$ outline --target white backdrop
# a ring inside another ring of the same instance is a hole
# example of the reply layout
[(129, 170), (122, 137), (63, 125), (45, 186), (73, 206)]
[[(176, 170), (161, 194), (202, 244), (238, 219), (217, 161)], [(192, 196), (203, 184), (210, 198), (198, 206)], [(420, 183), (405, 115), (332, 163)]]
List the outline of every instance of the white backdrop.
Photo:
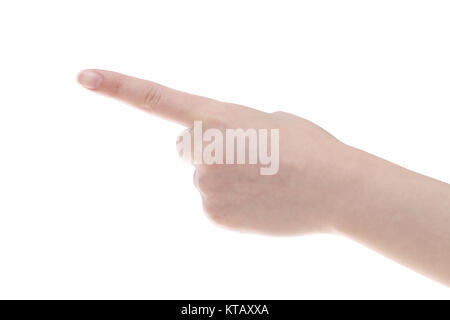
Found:
[(104, 1), (30, 1), (1, 1), (0, 11), (0, 298), (441, 298), (450, 298), (450, 290), (405, 268), (350, 240), (330, 235), (278, 238), (237, 233), (212, 225), (202, 212), (200, 198), (192, 184), (193, 168), (178, 159), (174, 141), (183, 128), (85, 90), (74, 81), (78, 71), (85, 68), (109, 69), (156, 81), (178, 89), (269, 111), (284, 110), (316, 122), (345, 142), (432, 177), (450, 182), (449, 116), (450, 98), (450, 2), (444, 1)]

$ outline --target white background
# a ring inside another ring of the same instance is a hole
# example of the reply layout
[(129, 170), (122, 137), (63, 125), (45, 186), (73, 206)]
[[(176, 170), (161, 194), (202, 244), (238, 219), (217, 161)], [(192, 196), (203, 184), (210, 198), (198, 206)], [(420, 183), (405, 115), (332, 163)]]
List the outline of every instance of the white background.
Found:
[(85, 68), (109, 69), (156, 81), (178, 89), (269, 111), (285, 110), (316, 122), (345, 142), (432, 177), (450, 182), (449, 118), (450, 96), (450, 2), (444, 1), (96, 1), (2, 1), (0, 9), (0, 298), (441, 298), (450, 298), (450, 290), (405, 268), (352, 241), (330, 235), (278, 238), (236, 233), (211, 224), (202, 211), (200, 198), (192, 184), (193, 168), (178, 159), (174, 141), (183, 128), (84, 90), (74, 81), (78, 71)]

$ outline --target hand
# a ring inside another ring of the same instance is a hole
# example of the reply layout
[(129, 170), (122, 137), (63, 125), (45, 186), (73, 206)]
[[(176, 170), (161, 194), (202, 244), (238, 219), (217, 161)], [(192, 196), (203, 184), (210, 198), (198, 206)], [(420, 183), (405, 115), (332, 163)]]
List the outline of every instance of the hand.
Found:
[[(269, 142), (272, 153), (278, 150), (279, 159), (273, 158), (275, 166), (269, 174), (261, 174), (268, 170), (265, 161), (254, 164), (205, 164), (198, 161), (204, 153), (203, 147), (193, 146), (193, 162), (196, 167), (194, 182), (201, 193), (205, 210), (212, 220), (222, 225), (235, 229), (270, 234), (298, 234), (333, 231), (353, 238), (414, 269), (450, 285), (450, 185), (423, 176), (344, 144), (316, 125), (302, 118), (282, 112), (267, 113), (239, 105), (221, 102), (180, 92), (157, 84), (108, 71), (87, 70), (79, 74), (79, 82), (89, 89), (123, 101), (156, 115), (181, 123), (195, 132), (194, 121), (201, 121), (203, 130), (214, 129), (225, 137), (227, 129), (278, 130), (279, 140)], [(245, 150), (249, 157), (256, 148), (248, 143)]]
[(340, 208), (351, 202), (352, 196), (349, 186), (353, 183), (351, 149), (340, 142), (321, 128), (302, 118), (283, 112), (267, 113), (234, 104), (221, 102), (180, 92), (146, 81), (111, 72), (89, 70), (79, 75), (79, 81), (95, 91), (122, 100), (146, 111), (175, 121), (189, 127), (192, 133), (193, 121), (202, 121), (203, 132), (210, 128), (219, 129), (225, 137), (225, 129), (235, 128), (250, 129), (279, 129), (279, 168), (277, 173), (272, 175), (261, 175), (261, 164), (195, 164), (194, 184), (199, 190), (203, 200), (204, 209), (210, 218), (217, 223), (235, 229), (275, 234), (293, 234), (331, 230), (334, 226), (334, 220), (338, 218)]

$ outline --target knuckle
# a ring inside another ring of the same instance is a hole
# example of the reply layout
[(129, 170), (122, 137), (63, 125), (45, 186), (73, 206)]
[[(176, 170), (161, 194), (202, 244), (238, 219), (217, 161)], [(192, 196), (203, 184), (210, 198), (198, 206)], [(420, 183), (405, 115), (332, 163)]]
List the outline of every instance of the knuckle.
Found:
[(277, 111), (272, 113), (272, 115), (276, 118), (280, 119), (281, 120), (287, 120), (296, 118), (296, 116), (288, 112), (280, 111)]
[(115, 81), (113, 83), (112, 91), (115, 96), (121, 96), (122, 91), (123, 93), (124, 83), (124, 79), (121, 77), (120, 77)]
[(210, 220), (217, 224), (222, 225), (227, 225), (226, 212), (218, 206), (212, 202), (207, 201), (203, 200), (203, 209)]
[(211, 199), (220, 199), (222, 194), (224, 190), (224, 184), (220, 176), (214, 170), (214, 169), (207, 166), (198, 166), (196, 171), (195, 180), (196, 187), (205, 195), (206, 195)]
[(161, 101), (162, 95), (162, 89), (155, 85), (156, 86), (150, 86), (145, 89), (144, 100), (144, 106), (147, 110), (151, 111), (157, 108)]
[(203, 192), (205, 192), (209, 191), (210, 187), (209, 179), (208, 178), (206, 174), (205, 174), (201, 171), (197, 170), (195, 176), (195, 181), (197, 188)]

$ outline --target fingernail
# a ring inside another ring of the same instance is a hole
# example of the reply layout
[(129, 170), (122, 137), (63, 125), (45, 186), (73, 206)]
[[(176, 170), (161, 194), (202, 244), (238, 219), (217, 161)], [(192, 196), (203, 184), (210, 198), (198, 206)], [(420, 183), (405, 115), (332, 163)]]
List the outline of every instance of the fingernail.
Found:
[(98, 89), (103, 81), (103, 78), (101, 74), (97, 72), (89, 70), (85, 70), (81, 72), (80, 72), (77, 78), (78, 82), (83, 86), (86, 88), (91, 89)]

